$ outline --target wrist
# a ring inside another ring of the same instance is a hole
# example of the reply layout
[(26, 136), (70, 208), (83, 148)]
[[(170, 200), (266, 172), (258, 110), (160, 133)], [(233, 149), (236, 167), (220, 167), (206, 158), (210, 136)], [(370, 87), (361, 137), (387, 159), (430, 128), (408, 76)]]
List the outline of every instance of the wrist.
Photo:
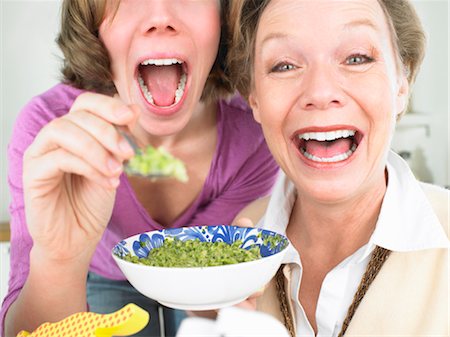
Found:
[(74, 256), (54, 256), (43, 249), (34, 245), (30, 252), (30, 274), (45, 274), (45, 277), (49, 279), (57, 279), (62, 282), (65, 281), (71, 283), (82, 282), (85, 284), (91, 258), (93, 254), (86, 250), (82, 253)]

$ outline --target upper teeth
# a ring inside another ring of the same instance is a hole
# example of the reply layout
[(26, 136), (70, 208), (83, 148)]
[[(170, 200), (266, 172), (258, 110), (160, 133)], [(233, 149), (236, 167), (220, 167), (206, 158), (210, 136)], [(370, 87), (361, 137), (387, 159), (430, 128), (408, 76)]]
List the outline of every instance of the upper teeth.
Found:
[(153, 65), (160, 66), (165, 65), (182, 64), (183, 62), (183, 61), (173, 58), (169, 58), (167, 59), (148, 59), (141, 62), (141, 65)]
[(335, 130), (337, 131), (321, 132), (309, 132), (297, 135), (301, 139), (308, 140), (313, 139), (311, 140), (324, 141), (330, 141), (335, 140), (341, 138), (347, 138), (355, 135), (355, 131), (353, 130)]

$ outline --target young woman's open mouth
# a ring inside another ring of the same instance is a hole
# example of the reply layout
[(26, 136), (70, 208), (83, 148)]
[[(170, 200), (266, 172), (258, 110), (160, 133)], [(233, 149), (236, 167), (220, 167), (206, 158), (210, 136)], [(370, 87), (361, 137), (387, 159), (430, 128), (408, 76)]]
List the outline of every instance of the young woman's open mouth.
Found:
[(293, 141), (295, 145), (300, 153), (302, 158), (309, 164), (315, 166), (328, 166), (343, 163), (351, 158), (361, 141), (363, 137), (361, 132), (354, 128), (346, 126), (347, 127), (337, 127), (322, 129), (305, 129), (297, 131), (293, 137)]
[(137, 71), (137, 78), (142, 96), (154, 112), (160, 114), (170, 114), (178, 110), (178, 106), (183, 100), (185, 96), (187, 79), (188, 75), (187, 66), (185, 62), (177, 58), (163, 58), (153, 59), (149, 58), (142, 61), (139, 65)]

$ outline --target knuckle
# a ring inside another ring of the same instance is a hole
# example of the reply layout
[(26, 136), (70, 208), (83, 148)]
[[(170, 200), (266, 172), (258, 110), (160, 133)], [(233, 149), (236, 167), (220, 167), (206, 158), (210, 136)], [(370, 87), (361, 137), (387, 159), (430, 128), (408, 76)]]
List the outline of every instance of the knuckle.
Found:
[(83, 106), (85, 101), (90, 99), (93, 97), (94, 93), (88, 92), (84, 92), (77, 96), (77, 97), (74, 101), (70, 110), (76, 110), (80, 107)]
[(58, 117), (60, 118), (56, 118), (44, 126), (41, 130), (42, 133), (46, 133), (52, 136), (54, 136), (58, 134), (62, 130), (66, 128), (66, 123), (67, 123), (64, 117)]
[(107, 123), (100, 123), (98, 127), (98, 131), (100, 136), (108, 139), (113, 137), (115, 138), (116, 133), (111, 124)]

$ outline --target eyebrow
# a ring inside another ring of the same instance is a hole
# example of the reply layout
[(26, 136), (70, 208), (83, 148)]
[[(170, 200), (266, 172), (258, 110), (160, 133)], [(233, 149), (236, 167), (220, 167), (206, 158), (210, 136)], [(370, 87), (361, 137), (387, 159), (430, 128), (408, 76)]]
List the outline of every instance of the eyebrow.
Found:
[[(373, 23), (374, 22), (368, 19), (358, 19), (360, 20), (355, 20), (347, 23), (343, 25), (344, 29), (347, 30), (354, 28), (361, 27), (367, 27), (371, 28), (376, 31), (379, 31), (379, 27)], [(288, 34), (279, 32), (275, 32), (269, 34), (262, 40), (261, 45), (263, 45), (269, 41), (275, 39), (286, 39), (288, 38)]]
[(277, 32), (273, 32), (275, 33), (271, 33), (264, 37), (264, 38), (261, 43), (261, 47), (262, 46), (268, 42), (268, 41), (276, 39), (287, 39), (288, 37), (289, 36), (285, 33)]
[(349, 29), (361, 26), (364, 26), (369, 27), (375, 30), (375, 31), (379, 31), (379, 27), (372, 21), (368, 19), (358, 19), (360, 20), (355, 20), (344, 24), (344, 29)]

